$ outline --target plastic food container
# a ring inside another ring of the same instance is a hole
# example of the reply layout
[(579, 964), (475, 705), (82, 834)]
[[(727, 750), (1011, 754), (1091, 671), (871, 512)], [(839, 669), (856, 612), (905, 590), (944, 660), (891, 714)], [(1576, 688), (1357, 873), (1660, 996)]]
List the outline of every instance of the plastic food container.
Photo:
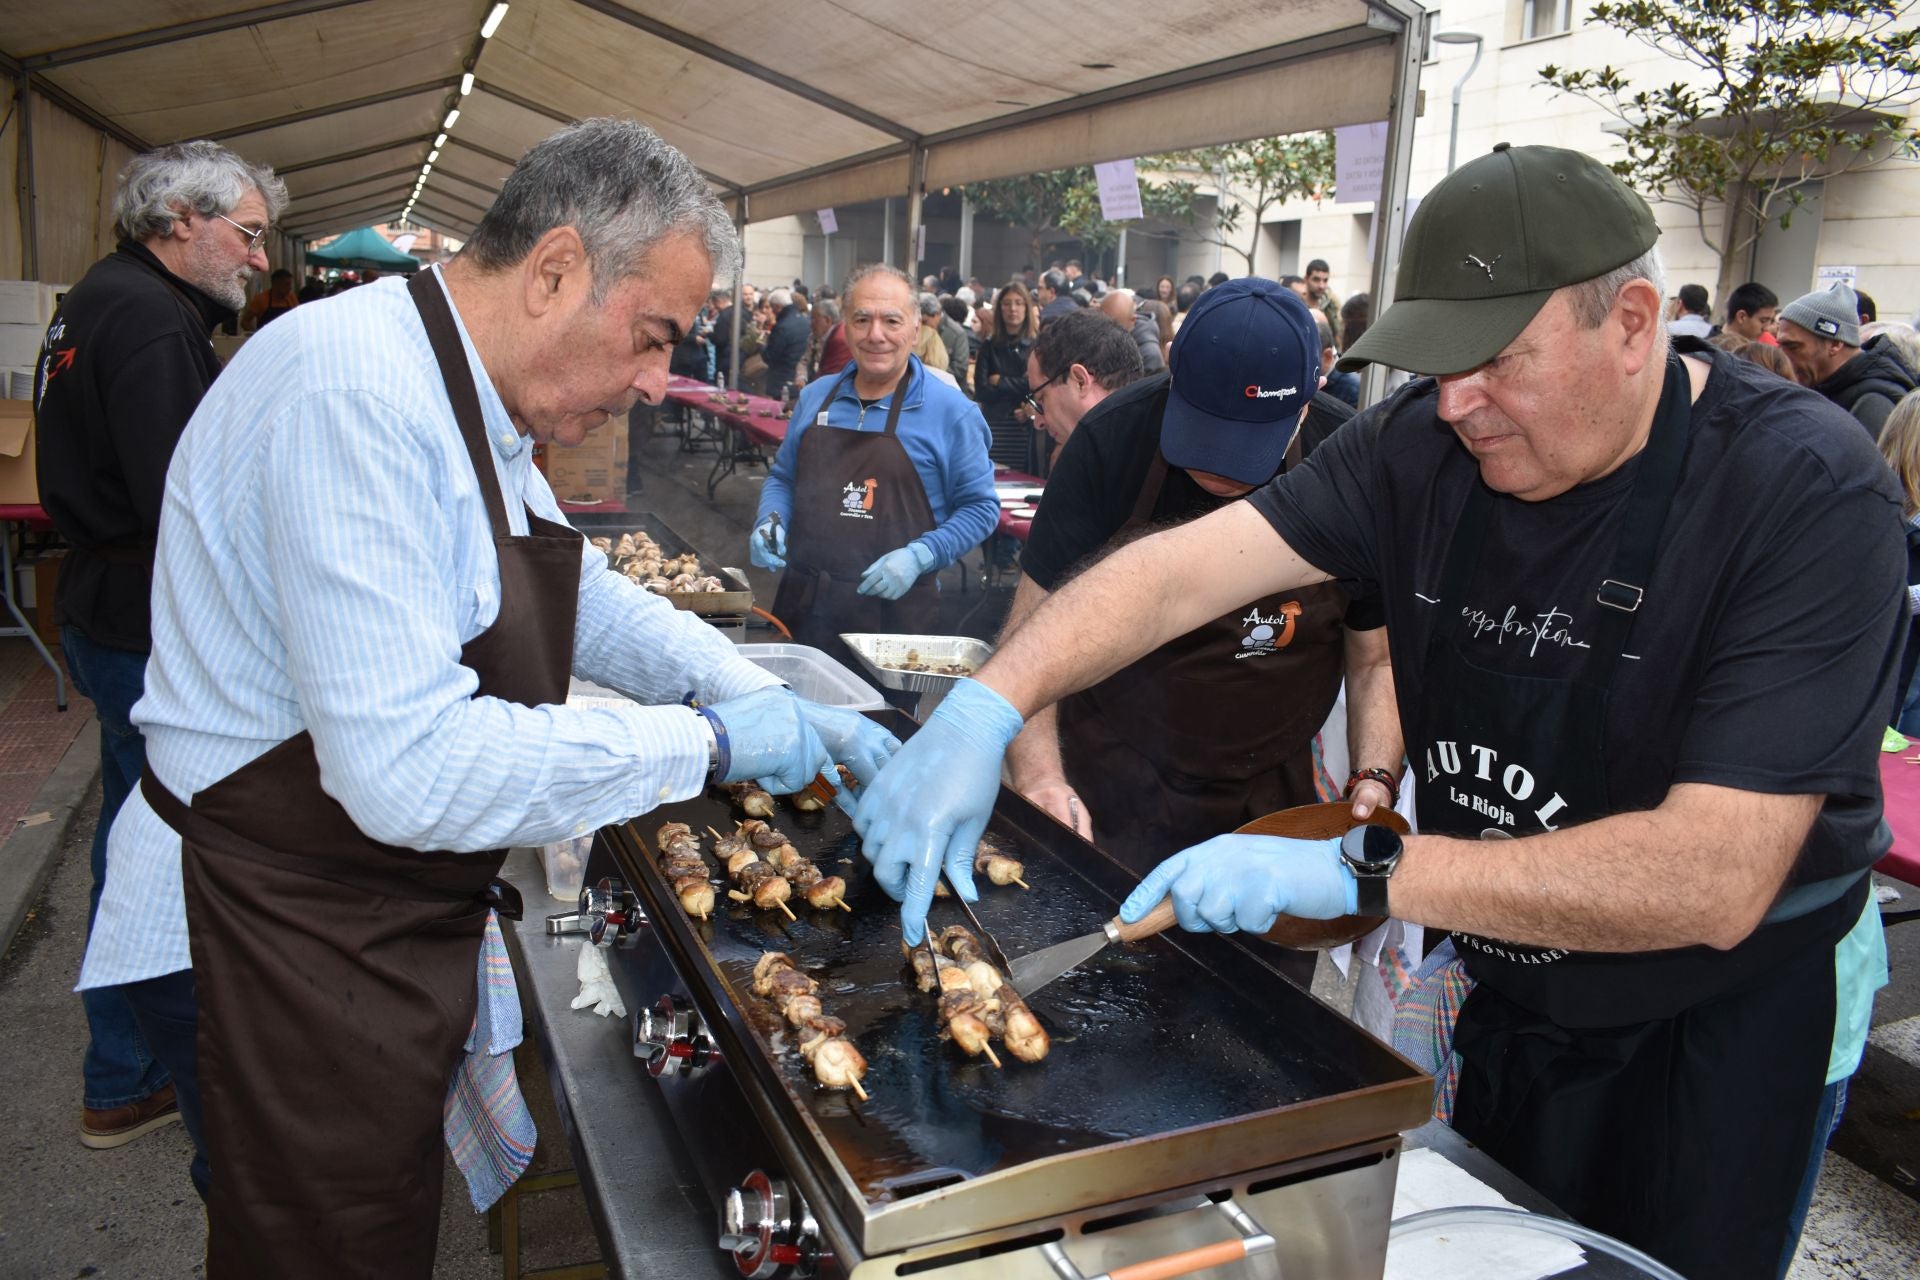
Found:
[(594, 836), (588, 835), (544, 845), (539, 848), (538, 855), (545, 869), (548, 891), (556, 900), (577, 903), (583, 887), (585, 872)]
[(800, 698), (824, 704), (860, 710), (884, 710), (888, 705), (878, 690), (818, 648), (791, 642), (738, 644), (736, 648), (741, 655), (788, 684)]

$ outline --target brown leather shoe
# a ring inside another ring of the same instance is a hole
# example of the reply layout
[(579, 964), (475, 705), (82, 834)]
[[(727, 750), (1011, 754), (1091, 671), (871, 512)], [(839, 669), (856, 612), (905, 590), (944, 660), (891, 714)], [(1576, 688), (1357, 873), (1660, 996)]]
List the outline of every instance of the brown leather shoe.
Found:
[(110, 1149), (126, 1144), (151, 1131), (180, 1119), (174, 1087), (170, 1082), (142, 1101), (115, 1108), (101, 1110), (83, 1108), (81, 1139), (83, 1146), (92, 1149)]

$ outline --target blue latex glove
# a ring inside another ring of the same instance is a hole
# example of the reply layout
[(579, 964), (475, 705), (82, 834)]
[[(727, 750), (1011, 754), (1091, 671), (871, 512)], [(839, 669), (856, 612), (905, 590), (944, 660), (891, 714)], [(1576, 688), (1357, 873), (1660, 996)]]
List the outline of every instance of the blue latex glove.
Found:
[(892, 897), (902, 901), (901, 920), (905, 941), (916, 945), (925, 933), (925, 917), (943, 866), (952, 888), (967, 902), (978, 900), (973, 880), (973, 857), (999, 791), (1002, 757), (1024, 722), (1013, 706), (985, 685), (970, 679), (958, 682), (921, 729), (898, 750), (874, 783), (865, 787), (853, 820), (877, 880)]
[(833, 765), (828, 753), (803, 711), (805, 704), (786, 687), (769, 687), (713, 705), (709, 708), (727, 731), (731, 763), (721, 782), (750, 781), (775, 794), (791, 794), (802, 790), (814, 777)]
[[(750, 536), (750, 562), (759, 567), (776, 573), (784, 570), (786, 566), (786, 535), (784, 522), (774, 526), (771, 517), (757, 526)], [(770, 528), (774, 547), (767, 547), (767, 536)]]
[[(801, 700), (802, 712), (834, 760), (847, 766), (859, 780), (863, 790), (874, 781), (882, 768), (901, 746), (899, 740), (860, 712)], [(826, 779), (836, 787), (835, 803), (851, 817), (856, 812), (857, 802), (852, 793), (842, 786), (836, 774), (830, 771)]]
[(919, 577), (934, 566), (934, 554), (922, 544), (916, 541), (881, 557), (866, 569), (857, 590), (859, 594), (895, 601), (905, 595)]
[(1119, 918), (1128, 924), (1140, 920), (1170, 893), (1179, 925), (1192, 932), (1267, 932), (1281, 913), (1312, 919), (1330, 919), (1355, 912), (1357, 905), (1357, 881), (1340, 857), (1339, 839), (1301, 840), (1268, 836), (1229, 834), (1215, 837), (1175, 855), (1158, 865), (1123, 902)]

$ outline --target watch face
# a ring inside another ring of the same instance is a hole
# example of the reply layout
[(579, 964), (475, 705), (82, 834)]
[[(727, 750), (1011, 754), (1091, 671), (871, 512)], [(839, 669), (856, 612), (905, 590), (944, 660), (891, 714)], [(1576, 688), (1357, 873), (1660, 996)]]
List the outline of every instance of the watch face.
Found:
[(1375, 824), (1364, 827), (1361, 844), (1364, 858), (1368, 861), (1376, 861), (1393, 858), (1399, 854), (1403, 846), (1400, 836), (1389, 827)]

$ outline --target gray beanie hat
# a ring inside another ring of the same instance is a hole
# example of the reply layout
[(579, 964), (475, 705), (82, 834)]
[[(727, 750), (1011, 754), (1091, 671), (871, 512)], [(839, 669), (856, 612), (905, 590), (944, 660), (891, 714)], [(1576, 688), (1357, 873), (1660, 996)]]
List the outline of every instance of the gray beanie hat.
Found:
[(1792, 322), (1822, 338), (1838, 341), (1848, 346), (1858, 348), (1861, 344), (1857, 294), (1845, 281), (1839, 281), (1826, 290), (1809, 293), (1786, 305), (1779, 313), (1779, 319)]

